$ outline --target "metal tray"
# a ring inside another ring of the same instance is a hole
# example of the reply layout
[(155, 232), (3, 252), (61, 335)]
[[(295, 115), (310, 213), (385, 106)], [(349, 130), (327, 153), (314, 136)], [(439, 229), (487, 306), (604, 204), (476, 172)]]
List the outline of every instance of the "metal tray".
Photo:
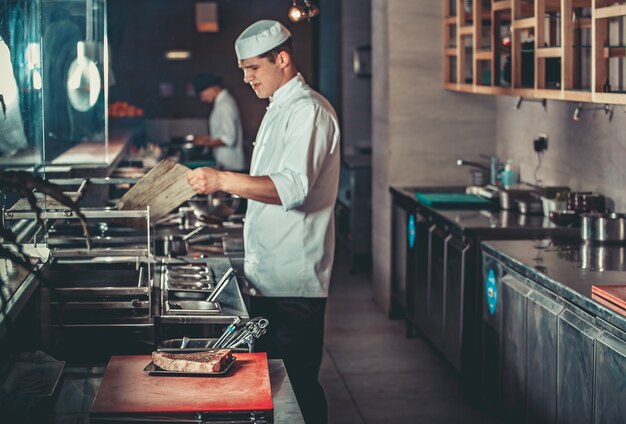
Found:
[[(209, 377), (218, 377), (225, 376), (232, 368), (236, 360), (236, 356), (233, 356), (231, 361), (226, 365), (222, 371), (214, 373), (191, 373), (175, 371), (170, 371), (164, 370), (155, 365), (152, 361), (142, 370), (150, 375), (163, 376), (186, 376)], [(208, 349), (203, 349), (204, 352)]]
[(209, 302), (202, 300), (178, 300), (168, 299), (166, 309), (167, 314), (178, 315), (196, 315), (219, 314), (222, 310), (219, 302)]

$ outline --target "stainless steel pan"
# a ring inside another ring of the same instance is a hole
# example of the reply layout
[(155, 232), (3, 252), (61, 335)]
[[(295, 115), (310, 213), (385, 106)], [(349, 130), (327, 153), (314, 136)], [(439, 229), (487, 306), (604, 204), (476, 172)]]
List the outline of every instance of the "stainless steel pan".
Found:
[(584, 213), (581, 219), (581, 239), (588, 242), (609, 243), (621, 244), (626, 242), (626, 215), (615, 213)]

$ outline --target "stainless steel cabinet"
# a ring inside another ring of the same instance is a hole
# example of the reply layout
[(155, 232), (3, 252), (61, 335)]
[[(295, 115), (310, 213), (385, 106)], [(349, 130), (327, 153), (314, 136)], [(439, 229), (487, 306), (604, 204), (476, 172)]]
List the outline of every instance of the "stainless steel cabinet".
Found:
[(526, 320), (527, 298), (531, 290), (522, 278), (511, 273), (502, 278), (502, 294), (501, 298), (502, 304), (502, 325), (501, 348), (502, 359), (501, 368), (501, 382), (502, 404), (504, 411), (510, 416), (518, 419), (524, 416), (526, 398), (526, 349), (527, 345), (526, 328)]
[[(392, 243), (392, 253), (391, 257), (392, 265), (391, 274), (391, 294), (392, 302), (390, 316), (394, 317), (403, 318), (407, 305), (406, 300), (408, 258), (413, 245), (409, 246), (409, 240), (408, 233), (410, 226), (410, 222), (415, 222), (415, 214), (401, 207), (394, 205), (392, 211), (393, 215), (392, 224), (392, 232), (393, 236)], [(415, 242), (413, 234), (413, 244)]]
[(423, 216), (414, 212), (409, 215), (406, 229), (409, 236), (407, 242), (407, 268), (406, 305), (407, 331), (410, 333), (414, 325), (423, 330), (428, 316), (428, 222)]
[(463, 314), (465, 310), (464, 306), (465, 292), (468, 280), (471, 276), (473, 271), (473, 263), (470, 259), (470, 250), (471, 244), (464, 238), (450, 234), (446, 239), (444, 251), (445, 262), (444, 275), (444, 295), (443, 344), (442, 351), (457, 369), (461, 369), (462, 353), (465, 320)]
[(626, 334), (614, 329), (615, 336), (605, 330), (596, 341), (595, 383), (594, 420), (595, 424), (603, 424), (620, 423), (626, 421)]
[(542, 293), (536, 288), (527, 296), (526, 333), (526, 383), (527, 387), (526, 396), (526, 413), (527, 421), (533, 423), (556, 423), (557, 376), (557, 355), (558, 317), (565, 307), (547, 293)]
[(569, 307), (559, 316), (558, 329), (557, 390), (557, 422), (563, 424), (593, 423), (594, 376), (595, 342), (602, 331), (594, 325), (592, 317), (587, 315), (573, 307)]
[(423, 330), (436, 346), (441, 347), (443, 343), (444, 290), (445, 282), (444, 280), (445, 268), (445, 247), (450, 236), (440, 224), (432, 224), (428, 230), (428, 276), (427, 315)]

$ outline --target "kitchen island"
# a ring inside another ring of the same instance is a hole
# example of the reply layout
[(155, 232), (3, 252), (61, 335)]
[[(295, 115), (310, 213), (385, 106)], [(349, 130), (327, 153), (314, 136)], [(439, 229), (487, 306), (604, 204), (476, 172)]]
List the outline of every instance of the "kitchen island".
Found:
[(481, 390), (484, 400), (508, 417), (516, 417), (526, 422), (609, 423), (622, 422), (626, 412), (626, 317), (592, 299), (592, 286), (624, 285), (626, 281), (624, 245), (598, 245), (562, 240), (527, 240), (523, 241), (491, 241), (482, 243), (484, 290), (482, 314), (483, 333)]

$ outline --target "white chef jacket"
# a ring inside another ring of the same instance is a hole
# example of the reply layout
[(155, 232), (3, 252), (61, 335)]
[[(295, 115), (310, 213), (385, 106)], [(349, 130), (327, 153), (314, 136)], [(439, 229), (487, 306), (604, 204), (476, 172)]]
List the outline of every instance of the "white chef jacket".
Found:
[(246, 278), (258, 295), (270, 297), (327, 297), (334, 256), (334, 206), (337, 193), (340, 164), (340, 131), (335, 111), (327, 100), (308, 86), (300, 74), (274, 92), (258, 132), (252, 159), (250, 174), (254, 176), (270, 175), (283, 205), (275, 205), (249, 200), (244, 227), (245, 262), (244, 266)]
[(212, 110), (209, 117), (209, 130), (211, 137), (221, 140), (226, 146), (220, 146), (213, 149), (213, 154), (218, 164), (227, 170), (241, 170), (245, 169), (245, 158), (243, 146), (243, 133), (241, 120), (239, 110), (233, 97), (226, 89), (222, 89), (216, 97), (214, 101)]

